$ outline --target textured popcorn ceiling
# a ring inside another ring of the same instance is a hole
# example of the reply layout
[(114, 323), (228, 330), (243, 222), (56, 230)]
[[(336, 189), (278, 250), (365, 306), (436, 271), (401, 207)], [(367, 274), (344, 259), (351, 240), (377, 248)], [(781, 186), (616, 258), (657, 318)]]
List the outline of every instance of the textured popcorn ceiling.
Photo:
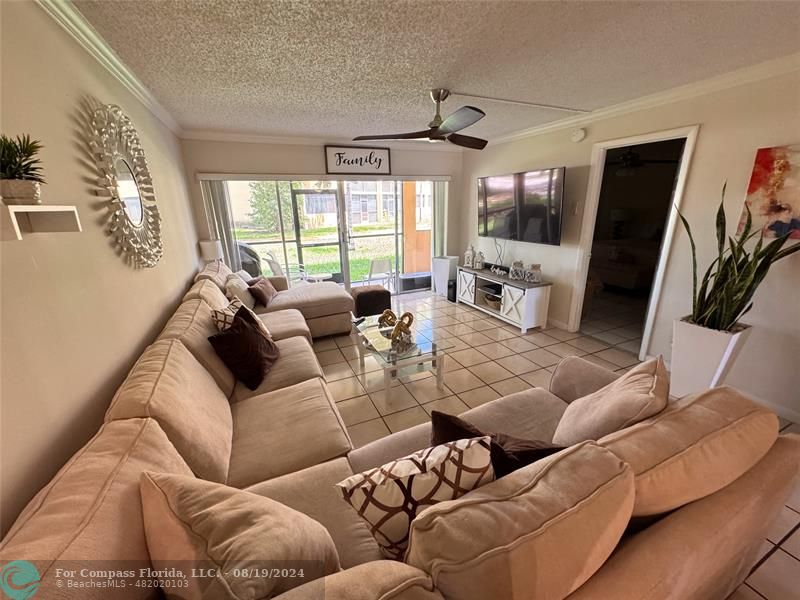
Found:
[[(596, 109), (800, 51), (800, 2), (577, 2), (369, 1), (99, 0), (77, 0), (75, 5), (185, 129), (340, 138), (371, 133), (391, 133), (423, 129), (434, 113), (426, 90), (441, 87), (487, 96)], [(463, 104), (474, 104), (487, 112), (487, 117), (464, 133), (491, 138), (569, 116), (564, 113), (454, 97), (444, 104), (445, 115)]]

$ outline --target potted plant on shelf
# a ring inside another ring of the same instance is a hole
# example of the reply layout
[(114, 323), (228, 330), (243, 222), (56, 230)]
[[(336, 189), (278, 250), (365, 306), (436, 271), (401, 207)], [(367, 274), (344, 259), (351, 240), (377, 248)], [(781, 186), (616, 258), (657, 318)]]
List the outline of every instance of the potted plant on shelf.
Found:
[(45, 183), (41, 171), (41, 161), (36, 157), (43, 146), (38, 140), (31, 140), (30, 135), (24, 134), (13, 139), (5, 135), (0, 135), (0, 196), (5, 204), (39, 204), (41, 200), (41, 184)]
[[(752, 232), (752, 220), (749, 208), (745, 203), (747, 215), (745, 224), (736, 238), (726, 236), (726, 219), (724, 209), (725, 186), (723, 186), (721, 202), (716, 217), (716, 235), (718, 255), (707, 268), (698, 288), (696, 247), (690, 226), (682, 214), (678, 213), (689, 237), (692, 254), (693, 280), (692, 314), (674, 321), (671, 369), (671, 394), (678, 397), (720, 385), (750, 332), (750, 326), (739, 321), (753, 307), (753, 296), (774, 263), (800, 249), (800, 243), (784, 248), (791, 231), (766, 243), (761, 231)], [(759, 236), (750, 252), (746, 248), (755, 236)]]

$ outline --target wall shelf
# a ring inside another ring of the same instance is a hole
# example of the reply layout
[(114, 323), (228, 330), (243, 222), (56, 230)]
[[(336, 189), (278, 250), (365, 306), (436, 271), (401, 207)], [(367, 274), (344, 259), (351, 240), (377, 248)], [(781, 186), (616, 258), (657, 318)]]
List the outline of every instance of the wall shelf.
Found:
[(0, 210), (0, 216), (2, 220), (2, 241), (22, 240), (24, 235), (35, 233), (81, 232), (82, 228), (76, 206), (66, 205), (1, 205)]

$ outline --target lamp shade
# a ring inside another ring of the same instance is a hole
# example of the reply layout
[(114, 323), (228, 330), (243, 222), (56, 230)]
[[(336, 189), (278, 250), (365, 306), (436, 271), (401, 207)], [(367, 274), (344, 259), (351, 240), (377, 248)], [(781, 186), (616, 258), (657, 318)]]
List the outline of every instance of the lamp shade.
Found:
[(223, 250), (221, 242), (218, 240), (201, 240), (199, 243), (201, 258), (207, 261), (221, 260), (223, 257)]

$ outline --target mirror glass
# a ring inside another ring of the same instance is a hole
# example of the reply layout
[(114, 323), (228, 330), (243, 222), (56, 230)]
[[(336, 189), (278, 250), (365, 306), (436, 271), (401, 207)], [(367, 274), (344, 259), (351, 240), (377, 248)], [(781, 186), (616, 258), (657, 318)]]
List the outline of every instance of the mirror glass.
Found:
[(117, 158), (114, 165), (116, 174), (118, 194), (125, 207), (125, 210), (132, 224), (135, 226), (141, 225), (143, 218), (143, 206), (142, 201), (136, 180), (128, 163), (122, 158)]

